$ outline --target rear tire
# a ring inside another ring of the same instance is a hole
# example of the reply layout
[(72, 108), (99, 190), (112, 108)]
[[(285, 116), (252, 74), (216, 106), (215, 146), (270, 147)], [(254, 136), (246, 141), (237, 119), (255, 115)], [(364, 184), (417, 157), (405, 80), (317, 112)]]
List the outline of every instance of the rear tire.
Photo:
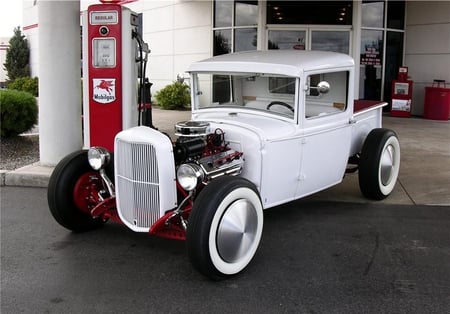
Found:
[(249, 181), (243, 178), (225, 176), (216, 179), (209, 183), (202, 191), (196, 200), (189, 218), (186, 238), (188, 255), (193, 266), (202, 274), (214, 280), (219, 280), (239, 273), (249, 264), (256, 252), (261, 238), (263, 226), (263, 211), (261, 201), (256, 187)]
[[(47, 198), (51, 214), (60, 225), (75, 232), (81, 232), (96, 229), (104, 225), (104, 221), (100, 218), (93, 218), (89, 212), (90, 208), (86, 205), (77, 205), (76, 196), (78, 192), (75, 188), (80, 181), (89, 176), (98, 176), (98, 173), (91, 168), (88, 162), (87, 155), (87, 151), (77, 151), (70, 154), (61, 160), (55, 168), (50, 178), (48, 187)], [(84, 202), (77, 202), (84, 204)]]
[(400, 165), (400, 145), (396, 133), (388, 129), (379, 128), (371, 131), (367, 137), (364, 143), (359, 164), (359, 183), (360, 189), (364, 196), (370, 199), (381, 200), (390, 195), (394, 188), (398, 177)]

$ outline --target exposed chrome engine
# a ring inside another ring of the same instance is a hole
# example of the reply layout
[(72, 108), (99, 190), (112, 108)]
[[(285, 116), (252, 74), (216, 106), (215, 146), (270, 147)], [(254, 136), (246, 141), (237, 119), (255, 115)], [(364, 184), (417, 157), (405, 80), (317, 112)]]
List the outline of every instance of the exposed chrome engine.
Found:
[[(219, 128), (211, 131), (209, 122), (197, 121), (184, 121), (176, 124), (175, 128), (177, 139), (174, 148), (174, 156), (177, 169), (177, 175), (178, 181), (184, 189), (191, 190), (201, 183), (205, 183), (217, 177), (224, 175), (236, 175), (240, 174), (243, 166), (243, 153), (230, 149), (225, 139), (225, 133)], [(190, 180), (188, 184), (184, 184), (186, 178)]]

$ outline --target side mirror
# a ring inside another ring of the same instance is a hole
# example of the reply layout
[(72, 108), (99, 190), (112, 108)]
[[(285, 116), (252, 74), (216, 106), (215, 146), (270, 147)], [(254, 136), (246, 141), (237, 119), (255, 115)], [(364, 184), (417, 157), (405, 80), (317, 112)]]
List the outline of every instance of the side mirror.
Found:
[(318, 92), (322, 94), (325, 94), (329, 92), (330, 88), (330, 84), (326, 81), (322, 81), (318, 83), (317, 88)]
[(187, 73), (178, 73), (177, 76), (177, 82), (182, 83), (184, 83), (187, 79), (187, 82), (189, 78), (189, 74)]

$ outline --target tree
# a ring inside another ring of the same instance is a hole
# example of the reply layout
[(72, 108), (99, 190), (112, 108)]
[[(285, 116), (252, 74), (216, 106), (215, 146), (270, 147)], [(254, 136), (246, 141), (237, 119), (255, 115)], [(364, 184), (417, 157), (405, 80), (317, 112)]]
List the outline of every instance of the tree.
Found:
[(17, 78), (23, 77), (27, 77), (30, 75), (29, 60), (30, 50), (29, 52), (28, 42), (24, 35), (22, 35), (21, 31), (19, 26), (14, 29), (14, 36), (10, 40), (8, 50), (7, 48), (5, 63), (3, 64), (8, 76), (9, 81), (13, 81)]

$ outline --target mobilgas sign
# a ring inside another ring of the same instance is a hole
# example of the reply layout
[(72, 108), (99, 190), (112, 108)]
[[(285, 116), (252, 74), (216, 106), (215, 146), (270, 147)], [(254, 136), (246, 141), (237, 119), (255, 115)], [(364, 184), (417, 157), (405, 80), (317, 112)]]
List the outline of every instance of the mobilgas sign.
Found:
[(115, 79), (93, 79), (93, 100), (99, 103), (105, 104), (110, 103), (116, 100), (115, 83)]

